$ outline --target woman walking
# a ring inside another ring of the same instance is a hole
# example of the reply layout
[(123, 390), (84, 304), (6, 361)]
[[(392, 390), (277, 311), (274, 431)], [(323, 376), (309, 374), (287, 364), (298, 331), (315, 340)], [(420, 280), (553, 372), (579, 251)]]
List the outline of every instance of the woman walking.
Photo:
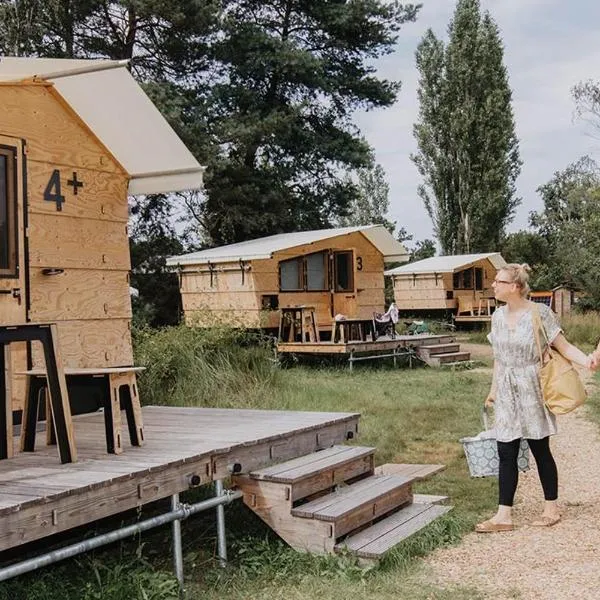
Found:
[(534, 311), (538, 311), (549, 343), (565, 357), (584, 368), (591, 367), (591, 359), (565, 339), (555, 314), (545, 304), (535, 304), (527, 300), (529, 272), (529, 265), (509, 264), (498, 272), (493, 283), (495, 297), (506, 304), (494, 311), (489, 339), (493, 347), (494, 365), (491, 389), (485, 401), (486, 407), (495, 406), (495, 427), (499, 457), (499, 504), (497, 512), (493, 517), (477, 525), (476, 532), (484, 533), (513, 530), (512, 507), (518, 481), (517, 459), (521, 438), (526, 439), (535, 458), (545, 500), (543, 514), (532, 525), (546, 527), (559, 523), (560, 515), (557, 504), (558, 490), (558, 478), (556, 465), (550, 449), (549, 437), (557, 432), (555, 416), (544, 407), (539, 378), (539, 354), (534, 332)]

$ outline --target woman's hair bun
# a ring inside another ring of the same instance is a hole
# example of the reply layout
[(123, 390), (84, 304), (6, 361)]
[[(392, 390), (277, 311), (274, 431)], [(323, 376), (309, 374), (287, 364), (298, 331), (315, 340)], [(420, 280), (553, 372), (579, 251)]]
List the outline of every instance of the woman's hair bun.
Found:
[(529, 274), (532, 270), (528, 263), (521, 263), (520, 266), (523, 270), (524, 271)]

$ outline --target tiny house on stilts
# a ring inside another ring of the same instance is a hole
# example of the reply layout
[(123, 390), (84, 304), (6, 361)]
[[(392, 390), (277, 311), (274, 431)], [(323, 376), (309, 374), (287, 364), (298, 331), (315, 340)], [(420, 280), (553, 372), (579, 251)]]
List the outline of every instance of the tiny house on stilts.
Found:
[[(121, 62), (16, 58), (1, 58), (0, 63), (0, 269), (0, 327), (33, 323), (55, 323), (63, 366), (67, 373), (130, 368), (133, 364), (130, 330), (131, 313), (129, 280), (128, 195), (160, 193), (201, 187), (203, 170)], [(10, 343), (12, 412), (18, 423), (24, 403), (26, 379), (22, 372), (44, 368), (44, 360), (38, 343)], [(73, 376), (67, 382), (84, 393), (78, 408), (97, 408), (89, 399), (105, 393), (104, 387), (97, 390), (98, 377)], [(128, 382), (135, 382), (135, 372), (129, 374)]]
[(236, 327), (276, 329), (279, 325), (281, 309), (299, 306), (314, 307), (317, 328), (329, 332), (334, 318), (340, 314), (352, 318), (372, 319), (374, 312), (384, 312), (384, 262), (402, 262), (408, 259), (408, 252), (383, 226), (373, 225), (281, 234), (169, 258), (167, 264), (178, 270), (186, 324), (207, 327), (220, 323)]
[(384, 275), (392, 277), (393, 282), (395, 303), (400, 311), (413, 315), (421, 313), (436, 311), (453, 314), (456, 321), (468, 321), (482, 322), (489, 321), (495, 305), (491, 285), (497, 271), (507, 264), (500, 253), (485, 253), (434, 257), (411, 263), (386, 271)]

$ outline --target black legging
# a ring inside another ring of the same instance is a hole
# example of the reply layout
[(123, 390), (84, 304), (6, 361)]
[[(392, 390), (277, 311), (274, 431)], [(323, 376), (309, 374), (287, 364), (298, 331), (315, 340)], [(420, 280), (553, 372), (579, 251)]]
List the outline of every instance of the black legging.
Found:
[[(517, 460), (520, 443), (520, 439), (516, 439), (509, 442), (497, 442), (500, 462), (499, 467), (499, 505), (512, 506), (518, 482), (518, 471)], [(549, 436), (539, 440), (527, 439), (528, 444), (535, 458), (541, 483), (544, 493), (545, 500), (552, 501), (558, 498), (558, 477), (556, 464), (550, 450), (549, 443)]]

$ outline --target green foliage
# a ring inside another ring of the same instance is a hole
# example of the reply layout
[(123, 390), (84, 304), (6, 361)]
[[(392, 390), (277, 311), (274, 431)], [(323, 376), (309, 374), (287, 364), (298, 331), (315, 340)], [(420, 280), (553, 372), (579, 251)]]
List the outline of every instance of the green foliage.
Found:
[(147, 328), (134, 330), (135, 363), (146, 366), (146, 370), (140, 378), (140, 395), (147, 404), (168, 404), (180, 406), (210, 406), (237, 407), (252, 406), (258, 396), (270, 390), (278, 381), (281, 374), (275, 368), (273, 353), (268, 340), (255, 333), (238, 329), (213, 327), (209, 329), (192, 328), (183, 326), (154, 330)]
[(419, 151), (412, 157), (423, 179), (419, 193), (433, 222), (436, 236), (444, 254), (456, 254), (497, 250), (506, 226), (512, 219), (520, 199), (515, 197), (515, 182), (521, 166), (511, 103), (512, 99), (506, 69), (503, 63), (503, 48), (498, 28), (488, 12), (481, 14), (479, 0), (458, 0), (453, 19), (448, 28), (449, 40), (446, 45), (429, 30), (417, 48), (416, 61), (420, 75), (419, 90), (419, 119), (413, 128)]
[(396, 224), (388, 219), (389, 203), (389, 186), (386, 180), (384, 171), (380, 164), (373, 167), (360, 169), (357, 171), (358, 179), (357, 184), (358, 188), (356, 196), (349, 206), (348, 215), (339, 219), (339, 226), (359, 226), (375, 224), (383, 224), (392, 235)]
[(251, 2), (231, 0), (224, 2), (219, 24), (220, 35), (210, 49), (218, 64), (221, 76), (206, 98), (206, 119), (210, 136), (223, 150), (210, 161), (206, 182), (208, 197), (203, 207), (204, 224), (211, 243), (218, 245), (285, 231), (323, 228), (348, 211), (348, 205), (357, 195), (356, 185), (340, 177), (340, 172), (371, 166), (371, 149), (351, 123), (350, 117), (357, 108), (389, 107), (395, 100), (400, 84), (376, 78), (372, 60), (391, 52), (402, 24), (415, 19), (418, 7), (379, 0), (354, 0), (350, 2), (306, 2), (268, 1)]
[(579, 347), (591, 350), (595, 348), (600, 338), (600, 313), (591, 311), (583, 313), (573, 312), (561, 319), (561, 324), (565, 332), (565, 335), (569, 341)]

